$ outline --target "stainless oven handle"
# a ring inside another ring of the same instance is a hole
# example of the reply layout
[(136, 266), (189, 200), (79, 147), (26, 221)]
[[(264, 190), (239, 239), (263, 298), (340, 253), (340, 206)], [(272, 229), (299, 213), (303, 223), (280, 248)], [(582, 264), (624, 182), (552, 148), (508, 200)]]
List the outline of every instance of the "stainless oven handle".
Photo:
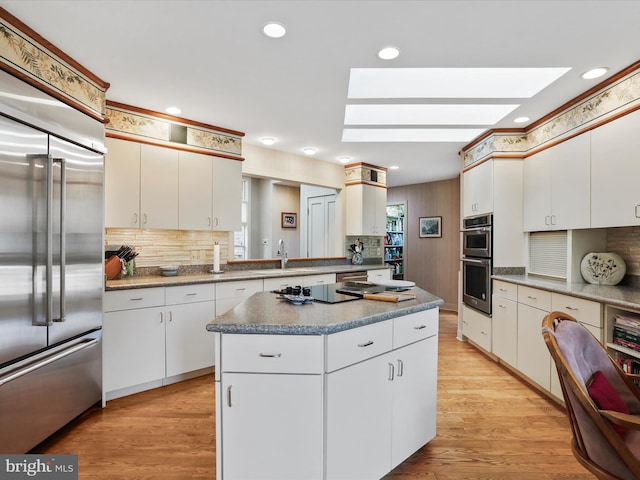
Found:
[(470, 263), (472, 263), (482, 264), (486, 265), (490, 264), (491, 260), (487, 259), (483, 259), (473, 258), (464, 257), (459, 260)]
[(491, 226), (482, 226), (480, 227), (476, 227), (464, 229), (461, 230), (462, 233), (469, 232), (491, 232), (492, 228)]

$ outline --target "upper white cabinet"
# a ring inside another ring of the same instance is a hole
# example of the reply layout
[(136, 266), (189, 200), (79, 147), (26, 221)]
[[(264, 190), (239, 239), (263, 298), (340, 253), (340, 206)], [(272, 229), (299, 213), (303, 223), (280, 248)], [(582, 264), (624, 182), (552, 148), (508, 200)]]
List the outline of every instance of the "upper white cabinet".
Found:
[(213, 156), (142, 144), (136, 142), (107, 138), (105, 142), (108, 150), (105, 166), (105, 227), (134, 228), (234, 231), (240, 230), (242, 189), (242, 162)]
[(346, 197), (346, 235), (384, 235), (386, 231), (386, 188), (365, 184), (356, 184), (345, 187)]
[(212, 205), (213, 191), (212, 177), (213, 173), (212, 157), (191, 152), (179, 151), (179, 228), (186, 230), (211, 230), (213, 223)]
[(223, 231), (239, 231), (241, 227), (242, 180), (242, 162), (215, 157), (210, 157), (213, 164), (213, 209), (212, 230)]
[(640, 190), (637, 185), (640, 174), (640, 112), (639, 110), (591, 131), (591, 226), (595, 228), (640, 225)]
[(105, 226), (119, 228), (140, 228), (140, 143), (106, 138), (105, 143), (108, 150), (105, 160)]
[(179, 172), (179, 164), (178, 151), (171, 149), (150, 145), (142, 144), (140, 160), (140, 199), (141, 227), (152, 229), (178, 229)]
[(463, 182), (464, 186), (463, 199), (463, 213), (464, 217), (473, 216), (493, 212), (493, 191), (494, 187), (493, 180), (493, 161), (488, 161), (463, 173)]
[(524, 164), (524, 211), (523, 222), (525, 231), (539, 231), (590, 228), (590, 139), (588, 134), (583, 134), (525, 159)]

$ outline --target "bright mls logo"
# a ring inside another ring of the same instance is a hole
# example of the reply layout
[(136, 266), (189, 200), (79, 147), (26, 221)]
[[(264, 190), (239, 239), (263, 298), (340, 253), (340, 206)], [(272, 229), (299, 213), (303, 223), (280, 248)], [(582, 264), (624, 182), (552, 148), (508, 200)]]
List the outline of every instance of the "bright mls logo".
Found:
[(46, 455), (26, 454), (24, 455), (0, 455), (0, 479), (5, 480), (33, 479), (60, 480), (78, 480), (78, 455)]

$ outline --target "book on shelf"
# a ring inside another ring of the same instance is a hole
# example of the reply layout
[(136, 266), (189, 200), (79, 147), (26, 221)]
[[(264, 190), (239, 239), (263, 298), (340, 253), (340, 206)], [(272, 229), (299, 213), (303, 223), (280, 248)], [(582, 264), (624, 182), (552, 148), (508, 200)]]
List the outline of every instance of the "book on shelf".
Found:
[(623, 327), (634, 328), (640, 331), (640, 318), (634, 317), (625, 316), (617, 314), (614, 318), (614, 324)]

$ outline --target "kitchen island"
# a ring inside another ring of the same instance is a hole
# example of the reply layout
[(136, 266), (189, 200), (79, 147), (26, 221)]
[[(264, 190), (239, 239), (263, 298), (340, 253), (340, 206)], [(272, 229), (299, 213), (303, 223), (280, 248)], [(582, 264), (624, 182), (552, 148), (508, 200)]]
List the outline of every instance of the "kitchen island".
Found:
[(268, 292), (257, 293), (207, 325), (207, 330), (214, 332), (216, 347), (216, 419), (217, 479), (380, 479), (435, 436), (436, 421), (438, 312), (442, 300), (418, 288), (413, 288), (416, 299), (396, 303), (363, 299), (335, 304), (318, 303), (293, 305)]

